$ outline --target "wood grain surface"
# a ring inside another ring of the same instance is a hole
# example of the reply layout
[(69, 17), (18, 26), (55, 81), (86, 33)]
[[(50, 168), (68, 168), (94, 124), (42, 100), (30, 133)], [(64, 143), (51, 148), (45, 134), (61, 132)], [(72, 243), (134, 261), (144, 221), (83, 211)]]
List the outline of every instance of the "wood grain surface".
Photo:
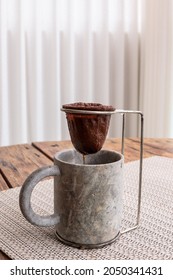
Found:
[[(0, 150), (0, 163), (1, 175), (5, 180), (9, 188), (20, 186), (28, 175), (30, 173), (39, 167), (46, 165), (52, 164), (52, 161), (48, 159), (45, 155), (38, 150), (33, 147), (32, 145), (25, 144), (23, 145), (18, 145), (6, 147), (1, 147)], [(1, 190), (1, 185), (0, 188)]]
[[(161, 156), (172, 157), (173, 157), (173, 139), (169, 139), (165, 138), (164, 139), (146, 138), (148, 139), (144, 139), (143, 152), (143, 157), (145, 158), (157, 155)], [(48, 158), (53, 159), (54, 154), (59, 151), (64, 149), (68, 149), (73, 147), (70, 141), (56, 141), (54, 142), (37, 142), (33, 143), (33, 146), (46, 155)], [(129, 139), (125, 139), (125, 160), (126, 162), (135, 160), (139, 159), (140, 143), (139, 139), (137, 138), (127, 138)], [(121, 141), (122, 140), (114, 138), (116, 139), (107, 139), (103, 147), (103, 148), (117, 151), (121, 152)]]
[[(5, 147), (0, 147), (0, 190), (3, 191), (12, 188), (16, 187), (21, 186), (28, 175), (36, 169), (43, 166), (53, 164), (53, 158), (55, 153), (62, 150), (66, 149), (73, 148), (73, 147), (70, 141), (52, 141), (50, 142), (35, 142), (31, 144), (27, 144), (17, 145)], [(154, 156), (158, 156), (173, 157), (173, 139), (168, 139), (166, 138), (162, 139), (149, 138), (145, 139), (144, 138), (143, 153), (144, 158)], [(139, 139), (135, 138), (129, 138), (125, 140), (125, 162), (131, 161), (139, 159), (139, 155), (140, 147)], [(102, 149), (106, 149), (115, 150), (121, 152), (121, 140), (116, 138), (112, 139), (107, 139)], [(8, 259), (10, 258), (0, 251), (0, 260)]]

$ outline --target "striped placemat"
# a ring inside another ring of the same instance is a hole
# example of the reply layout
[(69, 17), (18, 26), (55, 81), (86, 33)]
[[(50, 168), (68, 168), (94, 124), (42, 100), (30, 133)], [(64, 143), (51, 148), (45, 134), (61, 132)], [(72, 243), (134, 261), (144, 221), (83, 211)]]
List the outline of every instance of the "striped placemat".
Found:
[[(78, 259), (82, 260), (93, 259), (105, 260), (110, 259), (151, 259), (155, 260), (164, 259), (173, 259), (173, 159), (161, 157), (153, 157), (144, 160), (143, 169), (143, 179), (142, 198), (140, 228), (122, 235), (115, 243), (99, 249), (79, 249), (67, 246), (58, 241), (53, 227), (46, 228), (34, 226), (27, 222), (22, 215), (19, 208), (19, 196), (20, 188), (11, 189), (7, 191), (0, 192), (0, 249), (13, 259), (56, 259), (67, 260)], [(135, 225), (136, 217), (138, 186), (138, 179), (139, 161), (129, 163), (125, 164), (125, 181), (124, 204), (124, 216), (122, 225), (122, 229)], [(53, 179), (40, 182), (33, 192), (32, 201), (34, 210), (41, 214), (50, 214), (53, 210)]]

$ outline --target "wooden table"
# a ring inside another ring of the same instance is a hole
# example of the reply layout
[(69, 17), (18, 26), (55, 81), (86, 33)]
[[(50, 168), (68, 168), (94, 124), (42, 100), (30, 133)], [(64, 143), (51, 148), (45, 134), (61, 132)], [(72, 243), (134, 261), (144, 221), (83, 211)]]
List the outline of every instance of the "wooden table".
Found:
[[(26, 178), (31, 172), (40, 167), (47, 165), (51, 165), (53, 161), (53, 157), (55, 153), (61, 150), (71, 148), (73, 147), (70, 141), (56, 141), (52, 142), (37, 142), (30, 144), (16, 145), (12, 146), (0, 147), (0, 191), (5, 190), (16, 187), (21, 186)], [(169, 157), (173, 157), (173, 139), (168, 139), (144, 139), (144, 158), (154, 156), (156, 155)], [(125, 140), (125, 162), (131, 161), (139, 159), (139, 140), (136, 138), (129, 138)], [(121, 143), (120, 139), (107, 139), (103, 148), (121, 151)], [(10, 258), (0, 251), (0, 259), (8, 259)]]

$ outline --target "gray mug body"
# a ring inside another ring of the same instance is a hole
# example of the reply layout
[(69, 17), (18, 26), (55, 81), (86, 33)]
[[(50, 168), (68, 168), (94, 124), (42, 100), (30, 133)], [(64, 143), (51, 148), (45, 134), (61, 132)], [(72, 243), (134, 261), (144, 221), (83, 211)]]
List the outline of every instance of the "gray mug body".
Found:
[[(29, 176), (22, 187), (20, 195), (20, 207), (23, 214), (30, 223), (41, 226), (46, 226), (55, 225), (56, 233), (58, 239), (67, 244), (75, 247), (92, 248), (101, 247), (113, 242), (118, 236), (120, 232), (122, 216), (123, 202), (123, 155), (114, 151), (102, 150), (95, 154), (87, 155), (83, 164), (83, 156), (75, 150), (65, 150), (56, 154), (54, 158), (54, 166), (45, 167), (36, 171)], [(42, 217), (34, 213), (30, 204), (30, 199), (32, 191), (35, 185), (43, 178), (50, 175), (54, 175), (54, 214), (47, 217)]]

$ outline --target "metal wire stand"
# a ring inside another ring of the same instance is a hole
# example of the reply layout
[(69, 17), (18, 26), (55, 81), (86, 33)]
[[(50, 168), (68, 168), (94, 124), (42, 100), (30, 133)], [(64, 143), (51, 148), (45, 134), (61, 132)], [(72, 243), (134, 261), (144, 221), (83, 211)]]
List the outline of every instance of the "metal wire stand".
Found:
[(135, 229), (139, 226), (140, 216), (141, 206), (141, 202), (142, 184), (142, 180), (143, 162), (143, 129), (144, 117), (142, 112), (140, 111), (124, 110), (118, 109), (114, 111), (114, 113), (118, 113), (122, 115), (122, 139), (121, 148), (121, 152), (124, 156), (124, 146), (125, 140), (124, 142), (125, 134), (125, 128), (126, 114), (135, 114), (139, 116), (140, 118), (141, 123), (140, 126), (140, 149), (139, 168), (139, 181), (138, 194), (138, 198), (137, 213), (136, 224), (132, 227), (126, 229), (120, 232), (120, 234), (123, 234), (127, 232), (131, 231)]
[(136, 224), (132, 227), (126, 229), (122, 231), (120, 231), (120, 235), (133, 230), (137, 228), (139, 225), (140, 216), (141, 208), (141, 201), (142, 185), (142, 181), (143, 161), (143, 129), (144, 117), (142, 112), (140, 111), (129, 110), (117, 109), (114, 111), (95, 111), (83, 110), (73, 109), (61, 108), (61, 111), (63, 111), (67, 113), (86, 114), (106, 115), (121, 114), (122, 116), (122, 137), (121, 148), (121, 152), (124, 156), (124, 148), (125, 140), (124, 142), (125, 134), (125, 127), (126, 115), (131, 114), (135, 114), (139, 116), (140, 118), (141, 123), (140, 126), (140, 148), (139, 167), (139, 178), (138, 195), (137, 214), (136, 220)]

